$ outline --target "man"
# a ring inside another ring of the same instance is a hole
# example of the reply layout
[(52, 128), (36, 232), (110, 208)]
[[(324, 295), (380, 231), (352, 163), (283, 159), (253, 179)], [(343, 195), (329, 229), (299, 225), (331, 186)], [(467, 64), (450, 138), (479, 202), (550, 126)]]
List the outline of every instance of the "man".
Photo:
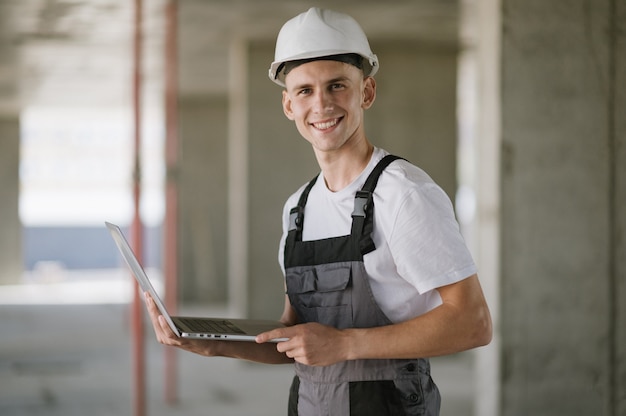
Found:
[[(431, 378), (428, 357), (454, 353), (490, 343), (492, 332), (490, 316), (476, 273), (475, 266), (459, 232), (451, 204), (444, 192), (420, 169), (371, 145), (364, 132), (364, 113), (375, 102), (377, 61), (360, 26), (349, 15), (313, 8), (286, 23), (279, 34), (269, 78), (284, 87), (282, 103), (285, 116), (294, 122), (299, 132), (311, 145), (321, 170), (319, 176), (292, 195), (285, 204), (279, 260), (285, 275), (287, 294), (281, 320), (287, 326), (257, 336), (257, 343), (201, 341), (176, 338), (148, 296), (147, 303), (159, 342), (207, 356), (225, 356), (269, 363), (295, 362), (296, 373), (289, 400), (289, 415), (438, 415), (440, 404), (439, 393)], [(280, 338), (289, 340), (275, 344), (266, 341)]]

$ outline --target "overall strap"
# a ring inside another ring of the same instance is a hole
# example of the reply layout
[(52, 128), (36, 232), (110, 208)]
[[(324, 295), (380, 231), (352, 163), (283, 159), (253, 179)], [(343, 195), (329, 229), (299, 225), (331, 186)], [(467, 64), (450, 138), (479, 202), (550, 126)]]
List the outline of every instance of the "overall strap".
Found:
[(373, 229), (373, 213), (374, 211), (373, 192), (377, 184), (379, 177), (387, 166), (394, 161), (401, 158), (394, 155), (387, 155), (379, 162), (370, 174), (361, 190), (356, 193), (352, 218), (353, 218), (351, 235), (356, 236), (360, 236), (359, 241), (359, 246), (362, 256), (375, 250), (375, 245), (371, 237)]
[(288, 233), (290, 238), (296, 241), (302, 241), (302, 234), (304, 215), (304, 208), (309, 194), (317, 179), (319, 175), (316, 175), (308, 184), (305, 188), (301, 194), (297, 205), (290, 210), (289, 224)]

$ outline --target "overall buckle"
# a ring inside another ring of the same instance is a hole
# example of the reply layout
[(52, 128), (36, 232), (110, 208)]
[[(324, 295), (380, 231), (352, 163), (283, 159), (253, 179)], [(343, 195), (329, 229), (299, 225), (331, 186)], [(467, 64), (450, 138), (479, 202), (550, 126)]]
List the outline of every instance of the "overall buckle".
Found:
[(372, 193), (368, 191), (357, 191), (356, 194), (354, 204), (354, 209), (351, 217), (366, 217), (368, 208), (371, 206), (372, 198)]

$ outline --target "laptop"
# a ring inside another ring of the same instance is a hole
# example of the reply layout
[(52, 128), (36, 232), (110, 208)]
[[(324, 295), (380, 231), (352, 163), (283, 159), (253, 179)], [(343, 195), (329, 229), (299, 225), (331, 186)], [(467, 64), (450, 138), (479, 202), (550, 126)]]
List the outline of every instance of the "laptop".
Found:
[[(149, 292), (162, 315), (164, 316), (171, 329), (180, 338), (207, 339), (231, 341), (249, 341), (254, 342), (257, 334), (284, 326), (281, 322), (268, 320), (236, 319), (192, 317), (171, 316), (155, 290), (143, 268), (137, 259), (119, 226), (111, 223), (105, 222), (119, 250), (141, 288), (145, 292)], [(271, 342), (281, 342), (287, 339), (275, 339)]]

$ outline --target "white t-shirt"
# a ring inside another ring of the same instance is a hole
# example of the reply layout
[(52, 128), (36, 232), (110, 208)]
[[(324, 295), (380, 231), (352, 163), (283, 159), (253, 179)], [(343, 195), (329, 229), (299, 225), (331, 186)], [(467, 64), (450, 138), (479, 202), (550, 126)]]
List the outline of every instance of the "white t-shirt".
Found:
[[(374, 191), (374, 226), (372, 238), (377, 249), (363, 257), (374, 297), (382, 310), (392, 322), (401, 322), (425, 313), (441, 304), (439, 293), (433, 289), (460, 281), (476, 273), (476, 267), (461, 235), (450, 200), (442, 189), (422, 170), (403, 160), (396, 160), (385, 169)], [(348, 186), (337, 192), (329, 191), (321, 174), (310, 192), (305, 209), (303, 241), (350, 235), (355, 192), (360, 190), (368, 176), (377, 164), (388, 152), (375, 147), (372, 158), (364, 171)], [(297, 203), (305, 184), (287, 200), (283, 210), (283, 234), (279, 247), (279, 262), (284, 273), (284, 248), (289, 222), (289, 212)]]

